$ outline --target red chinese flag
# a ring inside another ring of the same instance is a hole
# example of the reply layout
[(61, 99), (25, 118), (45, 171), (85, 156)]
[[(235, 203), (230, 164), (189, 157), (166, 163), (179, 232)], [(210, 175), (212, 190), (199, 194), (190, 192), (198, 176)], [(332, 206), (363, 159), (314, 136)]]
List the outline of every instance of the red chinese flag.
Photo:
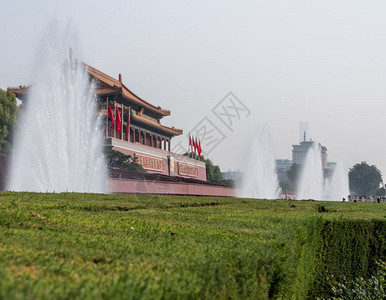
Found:
[(115, 128), (117, 133), (120, 133), (122, 130), (122, 120), (121, 116), (119, 112), (118, 106), (117, 105), (115, 110), (116, 116), (116, 128)]
[(189, 135), (189, 148), (192, 153), (192, 151), (191, 150), (193, 145), (192, 142), (192, 140), (190, 134)]
[(192, 148), (191, 147), (192, 151), (191, 149), (192, 154), (194, 151), (194, 139), (192, 136), (191, 140), (191, 144)]
[(109, 119), (110, 117), (112, 124), (113, 128), (114, 127), (115, 119), (110, 106), (108, 102), (107, 101), (108, 116)]
[(195, 155), (197, 151), (198, 142), (197, 144), (197, 139), (193, 138), (193, 143), (194, 151)]
[(201, 158), (202, 148), (201, 147), (201, 143), (199, 139), (198, 146), (198, 152), (199, 158)]

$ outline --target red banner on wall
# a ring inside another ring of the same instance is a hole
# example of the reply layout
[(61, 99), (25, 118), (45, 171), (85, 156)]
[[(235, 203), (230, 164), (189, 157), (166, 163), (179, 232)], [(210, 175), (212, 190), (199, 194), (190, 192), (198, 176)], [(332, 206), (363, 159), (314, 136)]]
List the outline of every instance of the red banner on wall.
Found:
[(198, 177), (198, 167), (196, 167), (191, 165), (180, 163), (178, 163), (178, 174), (184, 176), (194, 177)]
[(164, 161), (161, 159), (135, 154), (135, 157), (137, 157), (137, 162), (142, 165), (143, 168), (149, 170), (159, 171), (163, 172), (164, 170)]

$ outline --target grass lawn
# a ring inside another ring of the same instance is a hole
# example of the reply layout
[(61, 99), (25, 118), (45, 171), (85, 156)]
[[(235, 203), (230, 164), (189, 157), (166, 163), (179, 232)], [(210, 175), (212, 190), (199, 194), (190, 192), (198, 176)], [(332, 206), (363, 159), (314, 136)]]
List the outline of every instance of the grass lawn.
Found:
[(372, 258), (386, 258), (386, 203), (350, 203), (243, 199), (211, 197), (131, 195), (4, 193), (0, 193), (0, 299), (50, 299), (54, 298), (109, 299), (168, 299), (243, 298), (264, 299), (271, 298), (294, 299), (311, 298), (315, 296), (316, 284), (325, 288), (326, 271), (338, 273), (346, 268), (356, 274), (366, 273), (374, 264)]

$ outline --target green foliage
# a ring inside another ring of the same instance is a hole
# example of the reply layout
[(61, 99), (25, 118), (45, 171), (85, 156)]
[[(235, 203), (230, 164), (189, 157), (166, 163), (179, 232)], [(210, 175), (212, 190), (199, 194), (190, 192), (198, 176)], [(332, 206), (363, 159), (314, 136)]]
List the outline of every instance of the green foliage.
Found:
[(235, 183), (234, 180), (230, 179), (223, 179), (221, 182), (222, 185), (229, 187), (235, 187)]
[(382, 299), (386, 299), (386, 263), (379, 261), (377, 264), (377, 268), (376, 273), (367, 279), (360, 277), (350, 281), (343, 277), (341, 281), (339, 282), (331, 278), (332, 283), (331, 284), (333, 295), (332, 299), (352, 299), (365, 300)]
[(219, 166), (218, 165), (214, 165), (212, 161), (210, 159), (206, 158), (203, 156), (201, 156), (201, 161), (205, 162), (206, 167), (206, 171), (207, 181), (220, 184), (227, 186), (232, 186), (234, 185), (233, 180), (226, 180), (224, 179)]
[[(226, 180), (224, 179), (219, 166), (218, 165), (214, 165), (212, 161), (210, 159), (206, 158), (202, 155), (200, 159), (200, 161), (201, 161), (205, 162), (206, 168), (206, 173), (207, 181), (209, 182), (221, 184), (227, 186), (233, 186), (234, 184), (233, 180)], [(186, 153), (183, 155), (190, 157), (192, 157), (192, 153)]]
[(214, 165), (212, 161), (209, 159), (205, 159), (202, 155), (201, 160), (202, 161), (204, 161), (206, 165), (206, 169), (207, 181), (221, 184), (223, 180), (223, 177), (219, 166), (218, 165)]
[(8, 91), (3, 91), (5, 90), (0, 89), (0, 154), (4, 155), (8, 155), (11, 150), (11, 140), (13, 132), (15, 127), (17, 114), (18, 112), (18, 108), (16, 102), (16, 98), (14, 94)]
[(350, 168), (349, 175), (350, 190), (355, 191), (356, 194), (363, 195), (375, 195), (379, 188), (382, 181), (382, 175), (379, 169), (374, 165), (369, 166), (366, 162), (362, 162), (357, 164)]
[(299, 176), (301, 166), (295, 163), (293, 163), (290, 168), (287, 172), (288, 179), (294, 184), (296, 184)]
[(287, 172), (287, 177), (286, 181), (282, 181), (279, 183), (282, 191), (288, 190), (286, 191), (291, 192), (295, 192), (298, 178), (300, 171), (300, 165), (293, 163), (290, 168)]
[[(305, 201), (267, 200), (209, 197), (146, 195), (110, 195), (63, 193), (57, 194), (15, 193), (0, 193), (0, 299), (69, 299), (215, 299), (302, 299), (311, 298), (311, 293), (315, 288), (315, 279), (325, 275), (318, 269), (335, 271), (334, 265), (341, 260), (339, 267), (346, 266), (351, 258), (359, 270), (354, 274), (367, 278), (372, 274), (361, 271), (363, 266), (374, 264), (367, 259), (385, 256), (385, 225), (386, 203), (340, 203)], [(361, 244), (350, 249), (344, 248), (339, 252), (339, 242), (341, 238), (349, 245)], [(324, 205), (327, 211), (322, 214), (317, 212), (318, 205)], [(326, 256), (326, 249), (332, 249), (331, 256)], [(326, 293), (322, 292), (316, 296), (325, 297)], [(333, 259), (333, 255), (341, 255)]]
[(327, 212), (328, 212), (328, 208), (327, 210), (326, 207), (323, 205), (319, 205), (317, 208), (318, 212), (322, 213)]
[(137, 158), (130, 155), (126, 155), (123, 153), (119, 151), (113, 150), (111, 146), (105, 146), (104, 151), (105, 155), (107, 164), (109, 168), (117, 168), (125, 170), (134, 171), (140, 171), (144, 172), (145, 171), (142, 166), (142, 165), (137, 162)]
[(383, 187), (381, 187), (381, 189), (380, 187), (376, 193), (377, 196), (385, 196), (386, 194), (386, 189)]
[(289, 178), (287, 178), (286, 181), (280, 181), (280, 187), (282, 191), (286, 191), (287, 189), (287, 192), (294, 192), (296, 188), (295, 187), (294, 183), (291, 182)]
[(377, 272), (377, 260), (384, 260), (386, 252), (386, 225), (384, 220), (329, 220), (324, 223), (319, 238), (315, 279), (311, 295), (313, 299), (318, 296), (329, 297), (335, 296), (330, 288), (332, 280), (340, 281), (343, 280), (352, 281), (358, 278), (369, 278)]

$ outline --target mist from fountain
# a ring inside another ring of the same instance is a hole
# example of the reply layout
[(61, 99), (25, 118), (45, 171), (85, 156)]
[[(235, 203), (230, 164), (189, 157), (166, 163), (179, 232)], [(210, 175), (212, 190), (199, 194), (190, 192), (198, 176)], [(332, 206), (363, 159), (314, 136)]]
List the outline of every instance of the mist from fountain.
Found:
[(325, 195), (324, 200), (340, 201), (344, 198), (347, 199), (349, 192), (349, 185), (348, 172), (344, 165), (343, 161), (338, 161), (334, 169), (332, 177), (328, 180), (329, 184), (328, 185), (325, 183)]
[(45, 38), (41, 48), (39, 61), (34, 82), (30, 89), (30, 93), (22, 112), (17, 132), (14, 138), (14, 148), (11, 161), (11, 168), (7, 185), (7, 189), (12, 191), (61, 192), (106, 192), (106, 165), (103, 153), (103, 138), (100, 121), (97, 113), (95, 89), (84, 66), (72, 57), (80, 58), (80, 48), (72, 27), (61, 33), (58, 25), (51, 24), (49, 32)]
[(343, 161), (339, 161), (335, 167), (332, 176), (329, 178), (324, 178), (324, 174), (322, 166), (321, 145), (314, 142), (308, 151), (303, 166), (302, 166), (298, 182), (298, 186), (296, 195), (296, 199), (306, 199), (323, 200), (340, 201), (349, 195), (349, 188), (348, 173), (344, 166)]
[(246, 166), (243, 171), (241, 187), (238, 190), (238, 196), (247, 198), (276, 199), (280, 197), (280, 191), (276, 169), (275, 158), (273, 152), (273, 150), (269, 128), (267, 124), (257, 129), (250, 147), (249, 153)]
[(322, 165), (321, 152), (321, 144), (313, 142), (306, 155), (304, 163), (301, 169), (299, 178), (298, 183), (298, 187), (296, 193), (296, 199), (309, 199), (322, 200), (324, 195), (324, 178)]
[(321, 200), (329, 200), (330, 196), (330, 191), (331, 187), (330, 178), (328, 178), (328, 177), (324, 179), (323, 190), (323, 196)]

